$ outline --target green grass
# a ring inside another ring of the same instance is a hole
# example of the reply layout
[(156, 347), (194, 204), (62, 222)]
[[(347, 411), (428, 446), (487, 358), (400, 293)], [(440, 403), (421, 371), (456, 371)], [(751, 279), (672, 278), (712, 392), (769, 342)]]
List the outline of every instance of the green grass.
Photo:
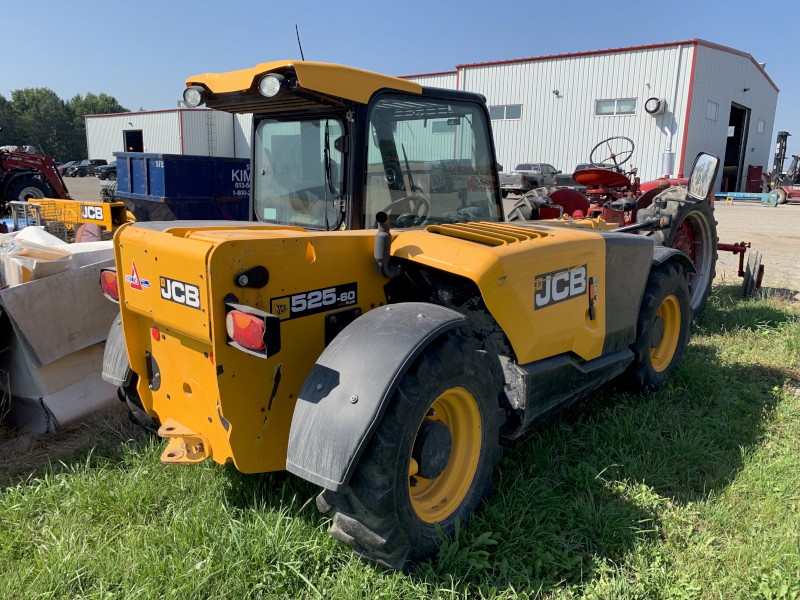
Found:
[(496, 493), (483, 512), (443, 547), (438, 557), (403, 574), (382, 571), (359, 561), (326, 534), (328, 523), (313, 506), (317, 488), (284, 473), (250, 477), (213, 464), (171, 468), (159, 464), (161, 444), (112, 421), (91, 430), (93, 449), (75, 449), (63, 462), (44, 468), (31, 467), (25, 480), (0, 488), (0, 598), (514, 598), (518, 597), (659, 598), (800, 598), (800, 307), (775, 297), (742, 302), (735, 288), (716, 289), (705, 314), (697, 320), (684, 366), (668, 387), (646, 399), (604, 391), (544, 422), (509, 447), (495, 477)]

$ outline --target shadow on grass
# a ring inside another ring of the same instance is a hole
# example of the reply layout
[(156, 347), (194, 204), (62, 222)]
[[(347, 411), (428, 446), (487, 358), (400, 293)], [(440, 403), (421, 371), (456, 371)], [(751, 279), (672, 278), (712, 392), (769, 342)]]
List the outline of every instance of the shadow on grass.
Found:
[(59, 472), (78, 464), (95, 464), (100, 461), (115, 463), (122, 461), (124, 454), (123, 450), (132, 446), (142, 446), (152, 442), (153, 437), (128, 419), (127, 411), (121, 405), (96, 413), (84, 422), (66, 427), (52, 434), (23, 434), (4, 428), (0, 428), (0, 490), (30, 479), (38, 478), (49, 472)]
[[(683, 366), (666, 388), (646, 398), (605, 390), (539, 424), (524, 437), (511, 443), (495, 475), (495, 495), (469, 525), (460, 529), (457, 539), (446, 543), (438, 557), (411, 570), (410, 578), (445, 588), (455, 585), (490, 597), (495, 589), (547, 590), (579, 585), (594, 578), (599, 570), (625, 561), (627, 555), (644, 545), (659, 543), (663, 513), (673, 507), (705, 500), (724, 491), (743, 467), (743, 459), (760, 444), (789, 372), (778, 367), (731, 364), (720, 359), (717, 348), (697, 338), (688, 349)], [(717, 294), (696, 327), (708, 335), (739, 329), (752, 332), (767, 323), (771, 328), (795, 318), (790, 313), (758, 300), (743, 302), (725, 290)], [(322, 522), (312, 503), (318, 488), (283, 473), (255, 478), (232, 473), (231, 500), (244, 507), (256, 501), (283, 506), (289, 495), (317, 524)]]
[(742, 300), (740, 286), (715, 286), (712, 290), (706, 310), (695, 321), (694, 325), (698, 332), (709, 334), (718, 334), (738, 329), (745, 330), (755, 330), (767, 324), (773, 326), (783, 324), (796, 317), (792, 317), (790, 312), (779, 308), (780, 304), (797, 305), (796, 297), (798, 292), (790, 290), (774, 288), (763, 288), (750, 300)]

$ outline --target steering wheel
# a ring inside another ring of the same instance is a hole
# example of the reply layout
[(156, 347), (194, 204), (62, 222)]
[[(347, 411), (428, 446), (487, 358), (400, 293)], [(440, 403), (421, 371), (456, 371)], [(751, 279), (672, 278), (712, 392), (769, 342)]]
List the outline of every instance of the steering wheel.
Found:
[[(634, 142), (628, 137), (620, 136), (614, 136), (606, 139), (598, 143), (591, 151), (589, 157), (589, 162), (595, 167), (608, 167), (608, 160), (613, 162), (614, 167), (618, 167), (631, 159), (635, 146)], [(602, 155), (606, 152), (597, 152), (605, 145), (607, 148), (608, 156), (601, 160), (595, 160), (595, 154)], [(618, 152), (614, 152), (614, 146), (623, 148)], [(613, 140), (621, 140), (612, 147)]]
[[(391, 202), (383, 208), (381, 212), (390, 214), (393, 207), (405, 202), (410, 203), (414, 219), (413, 226), (423, 222), (430, 212), (430, 201), (422, 195), (408, 195), (400, 198)], [(422, 213), (419, 214), (420, 209), (422, 209)], [(412, 213), (402, 213), (405, 214), (403, 215)]]

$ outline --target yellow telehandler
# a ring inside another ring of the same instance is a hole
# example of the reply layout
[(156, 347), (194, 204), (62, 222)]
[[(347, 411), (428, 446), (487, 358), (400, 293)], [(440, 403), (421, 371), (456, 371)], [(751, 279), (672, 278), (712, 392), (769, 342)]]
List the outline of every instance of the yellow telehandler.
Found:
[[(168, 440), (163, 463), (231, 462), (244, 473), (286, 470), (322, 487), (316, 506), (332, 518), (331, 534), (366, 559), (396, 570), (437, 553), (439, 528), (446, 535), (477, 511), (492, 489), (492, 472), (501, 456), (500, 438), (515, 439), (539, 417), (613, 380), (644, 393), (659, 388), (676, 369), (688, 340), (691, 311), (686, 279), (692, 262), (678, 250), (655, 246), (649, 237), (570, 226), (566, 221), (505, 224), (490, 122), (484, 98), (474, 93), (428, 88), (408, 81), (333, 64), (281, 60), (238, 71), (189, 77), (184, 97), (189, 105), (253, 115), (251, 170), (251, 222), (157, 222), (124, 224), (115, 235), (116, 267), (100, 277), (105, 294), (120, 303), (121, 318), (109, 332), (103, 378), (118, 385), (136, 420)], [(706, 197), (719, 161), (701, 154), (687, 196)]]

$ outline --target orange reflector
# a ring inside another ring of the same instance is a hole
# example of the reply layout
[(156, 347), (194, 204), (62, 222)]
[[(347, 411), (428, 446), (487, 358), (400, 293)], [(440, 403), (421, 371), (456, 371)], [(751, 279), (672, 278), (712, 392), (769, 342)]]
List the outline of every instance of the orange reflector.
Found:
[(262, 351), (266, 348), (264, 340), (266, 325), (262, 318), (237, 310), (232, 310), (227, 313), (226, 320), (226, 326), (228, 337), (244, 348), (254, 351)]
[(159, 329), (155, 326), (154, 326), (150, 328), (151, 335), (155, 341), (159, 341), (160, 339), (160, 333)]
[(119, 301), (119, 294), (117, 282), (117, 275), (116, 271), (110, 270), (103, 270), (100, 274), (100, 282), (102, 290), (105, 296), (114, 301)]

